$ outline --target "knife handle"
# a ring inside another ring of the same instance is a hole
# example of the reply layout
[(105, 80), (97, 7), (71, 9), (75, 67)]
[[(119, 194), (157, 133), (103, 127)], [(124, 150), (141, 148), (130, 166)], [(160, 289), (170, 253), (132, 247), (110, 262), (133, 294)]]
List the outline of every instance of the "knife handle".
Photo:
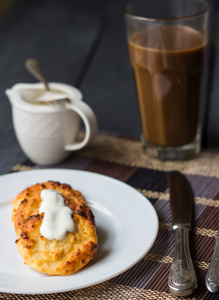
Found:
[(209, 291), (213, 293), (215, 293), (219, 291), (219, 232), (218, 230), (216, 241), (214, 250), (209, 268), (207, 272), (206, 279), (206, 285)]
[(175, 232), (175, 248), (173, 260), (170, 270), (168, 281), (169, 289), (172, 293), (178, 296), (187, 296), (193, 293), (197, 287), (197, 280), (190, 253), (189, 244), (189, 226), (183, 225), (175, 225), (173, 228)]

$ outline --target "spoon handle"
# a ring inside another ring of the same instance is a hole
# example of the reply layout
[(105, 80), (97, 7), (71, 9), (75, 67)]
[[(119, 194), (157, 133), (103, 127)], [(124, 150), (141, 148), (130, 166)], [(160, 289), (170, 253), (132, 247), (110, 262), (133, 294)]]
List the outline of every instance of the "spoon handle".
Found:
[(46, 90), (49, 91), (48, 83), (47, 82), (42, 74), (41, 70), (40, 69), (38, 61), (36, 59), (30, 58), (25, 61), (25, 65), (28, 71), (38, 80), (44, 84)]
[(213, 293), (217, 293), (219, 290), (219, 232), (218, 230), (216, 241), (214, 250), (209, 268), (207, 272), (206, 279), (206, 285), (209, 291)]

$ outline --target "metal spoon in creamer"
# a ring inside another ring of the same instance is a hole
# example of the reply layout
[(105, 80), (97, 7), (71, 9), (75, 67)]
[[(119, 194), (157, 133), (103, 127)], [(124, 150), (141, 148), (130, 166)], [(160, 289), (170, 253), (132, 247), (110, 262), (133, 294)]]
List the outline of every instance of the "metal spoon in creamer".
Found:
[(60, 104), (68, 102), (70, 102), (70, 100), (67, 96), (67, 95), (60, 91), (54, 91), (49, 88), (49, 85), (42, 73), (39, 66), (39, 62), (36, 59), (30, 58), (25, 61), (25, 63), (26, 69), (38, 80), (43, 83), (43, 84), (45, 88), (45, 92), (39, 97), (34, 100), (40, 104)]

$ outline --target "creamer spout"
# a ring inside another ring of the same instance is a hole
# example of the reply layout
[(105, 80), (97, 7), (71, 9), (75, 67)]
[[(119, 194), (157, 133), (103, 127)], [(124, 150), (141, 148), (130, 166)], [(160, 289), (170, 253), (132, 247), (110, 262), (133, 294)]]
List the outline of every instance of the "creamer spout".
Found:
[(19, 96), (11, 89), (7, 89), (5, 92), (11, 104), (13, 104), (13, 102), (16, 98), (17, 97)]

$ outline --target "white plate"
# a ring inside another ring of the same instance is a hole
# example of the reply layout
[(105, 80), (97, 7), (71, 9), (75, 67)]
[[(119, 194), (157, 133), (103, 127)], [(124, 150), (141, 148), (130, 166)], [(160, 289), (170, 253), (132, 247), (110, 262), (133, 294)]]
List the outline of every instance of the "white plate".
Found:
[[(157, 235), (158, 227), (158, 218), (155, 209), (147, 199), (140, 193), (130, 186), (112, 178), (94, 173), (84, 171), (80, 171), (59, 169), (46, 169), (15, 173), (0, 176), (0, 239), (1, 243), (0, 250), (0, 292), (32, 294), (63, 292), (86, 287), (103, 282), (123, 272), (138, 262), (149, 250), (153, 244)], [(36, 271), (23, 264), (23, 259), (18, 252), (15, 244), (16, 236), (11, 221), (11, 203), (17, 194), (28, 186), (49, 180), (58, 181), (69, 184), (75, 189), (80, 190), (86, 199), (94, 214), (99, 238), (99, 247), (97, 256), (84, 268), (75, 274), (68, 276), (49, 276)]]

